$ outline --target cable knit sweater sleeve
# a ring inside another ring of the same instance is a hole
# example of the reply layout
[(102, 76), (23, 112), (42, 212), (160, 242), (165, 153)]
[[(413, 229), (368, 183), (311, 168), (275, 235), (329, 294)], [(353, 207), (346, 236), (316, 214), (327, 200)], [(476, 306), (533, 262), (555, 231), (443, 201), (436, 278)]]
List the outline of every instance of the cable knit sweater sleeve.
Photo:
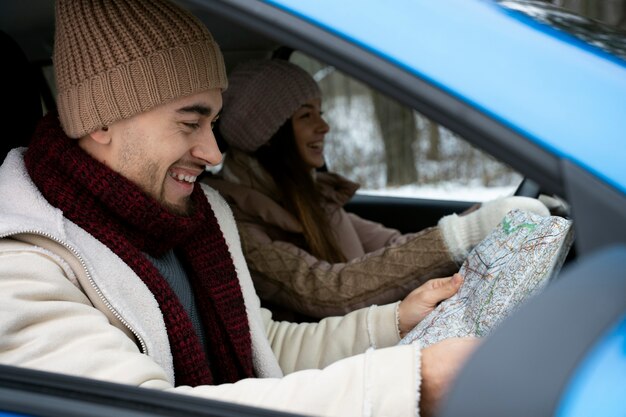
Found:
[(402, 235), (398, 230), (385, 227), (384, 225), (363, 218), (353, 213), (347, 213), (344, 211), (345, 214), (358, 236), (360, 242), (363, 248), (366, 253), (372, 252), (392, 244), (398, 239), (402, 239)]
[(391, 240), (386, 246), (345, 263), (332, 264), (318, 259), (306, 251), (288, 242), (272, 240), (262, 225), (242, 222), (239, 226), (244, 253), (258, 294), (262, 300), (267, 300), (293, 311), (317, 318), (340, 315), (373, 304), (383, 304), (402, 299), (406, 294), (430, 278), (450, 275), (458, 270), (458, 266), (451, 258), (438, 228), (430, 228), (418, 233), (399, 236), (391, 234)]

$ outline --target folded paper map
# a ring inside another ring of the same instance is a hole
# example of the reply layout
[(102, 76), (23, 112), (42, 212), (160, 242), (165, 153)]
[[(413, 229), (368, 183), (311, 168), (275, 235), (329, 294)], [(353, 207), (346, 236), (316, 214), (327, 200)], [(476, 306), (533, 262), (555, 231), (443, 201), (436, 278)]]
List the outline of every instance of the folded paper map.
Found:
[(544, 286), (560, 269), (572, 243), (573, 237), (571, 221), (560, 217), (552, 216), (544, 217), (518, 210), (513, 210), (507, 214), (500, 225), (472, 250), (459, 271), (464, 278), (464, 282), (456, 295), (441, 303), (398, 343), (407, 344), (417, 341), (424, 347), (450, 337), (475, 336), (485, 336), (521, 303)]

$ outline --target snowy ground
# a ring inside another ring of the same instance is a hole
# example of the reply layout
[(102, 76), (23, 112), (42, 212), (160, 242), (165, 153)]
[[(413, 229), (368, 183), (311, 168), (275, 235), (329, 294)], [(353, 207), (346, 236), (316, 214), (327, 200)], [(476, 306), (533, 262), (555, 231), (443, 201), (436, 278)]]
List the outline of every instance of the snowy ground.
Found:
[(359, 194), (401, 197), (408, 197), (432, 199), (481, 202), (495, 199), (501, 197), (512, 195), (516, 188), (515, 186), (499, 187), (489, 187), (454, 184), (455, 183), (442, 183), (444, 184), (416, 186), (412, 185), (395, 188), (391, 188), (376, 190), (372, 190), (362, 189), (358, 191)]
[[(426, 158), (430, 141), (424, 132), (429, 133), (423, 117), (416, 118), (417, 128), (421, 132), (414, 145), (418, 176), (418, 184), (392, 188), (386, 186), (384, 150), (374, 111), (372, 99), (370, 95), (357, 95), (352, 97), (339, 96), (325, 101), (325, 117), (331, 127), (330, 131), (326, 137), (327, 141), (325, 153), (328, 168), (362, 185), (359, 194), (423, 198), (465, 201), (487, 201), (503, 196), (512, 195), (521, 179), (519, 175), (505, 168), (493, 159), (472, 148), (466, 142), (446, 129), (439, 127), (439, 146), (440, 160), (430, 160)], [(489, 179), (490, 184), (485, 186), (485, 178)]]

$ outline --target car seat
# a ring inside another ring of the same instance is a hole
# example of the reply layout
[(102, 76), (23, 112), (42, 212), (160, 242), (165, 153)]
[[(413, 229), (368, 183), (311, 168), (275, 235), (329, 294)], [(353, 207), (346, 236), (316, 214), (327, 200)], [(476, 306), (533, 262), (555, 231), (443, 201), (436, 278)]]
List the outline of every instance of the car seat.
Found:
[(5, 86), (3, 90), (3, 98), (5, 102), (2, 113), (2, 139), (0, 145), (0, 161), (4, 161), (7, 153), (14, 147), (27, 146), (34, 131), (37, 122), (43, 115), (42, 105), (39, 90), (40, 81), (35, 70), (18, 44), (5, 32), (0, 31), (0, 51), (2, 51), (3, 61), (0, 72), (2, 81)]

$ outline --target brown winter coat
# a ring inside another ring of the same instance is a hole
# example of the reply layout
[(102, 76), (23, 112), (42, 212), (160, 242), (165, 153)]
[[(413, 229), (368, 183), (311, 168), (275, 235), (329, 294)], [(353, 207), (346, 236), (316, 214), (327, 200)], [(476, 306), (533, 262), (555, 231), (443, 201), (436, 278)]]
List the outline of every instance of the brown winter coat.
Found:
[(316, 173), (316, 180), (330, 216), (331, 229), (335, 231), (338, 242), (349, 262), (332, 264), (316, 258), (307, 251), (299, 221), (281, 206), (274, 181), (252, 156), (230, 149), (219, 177), (210, 177), (204, 181), (220, 192), (230, 204), (238, 224), (245, 256), (258, 294), (267, 305), (315, 318), (339, 315), (373, 304), (382, 304), (401, 299), (410, 291), (430, 278), (450, 275), (459, 269), (449, 253), (438, 228), (432, 227), (416, 233), (402, 235), (397, 231), (347, 212), (343, 208), (358, 188), (356, 184), (334, 173)]

